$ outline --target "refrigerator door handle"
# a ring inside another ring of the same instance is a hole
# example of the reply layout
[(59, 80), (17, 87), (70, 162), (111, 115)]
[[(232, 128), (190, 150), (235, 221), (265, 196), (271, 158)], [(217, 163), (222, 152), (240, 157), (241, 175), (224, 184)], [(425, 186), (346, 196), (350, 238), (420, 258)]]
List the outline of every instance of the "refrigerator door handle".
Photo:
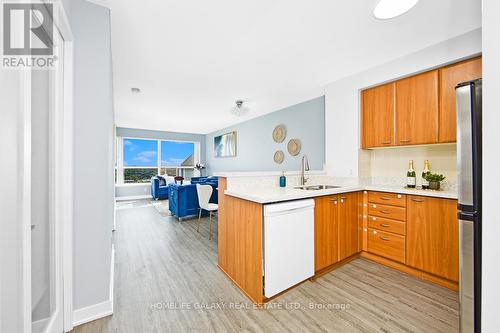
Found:
[(471, 85), (464, 85), (456, 88), (457, 109), (457, 155), (458, 203), (463, 209), (468, 206), (473, 206), (474, 202), (473, 197), (473, 164), (472, 119), (472, 89)]

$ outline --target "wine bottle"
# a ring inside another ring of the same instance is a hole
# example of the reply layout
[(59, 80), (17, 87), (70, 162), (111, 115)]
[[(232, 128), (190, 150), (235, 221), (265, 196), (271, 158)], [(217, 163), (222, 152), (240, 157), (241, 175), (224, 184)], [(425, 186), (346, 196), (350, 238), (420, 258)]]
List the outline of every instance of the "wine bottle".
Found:
[(409, 163), (409, 168), (407, 172), (407, 187), (410, 188), (415, 188), (416, 186), (416, 173), (414, 169), (414, 167), (413, 160), (410, 160)]
[(428, 160), (425, 160), (424, 163), (424, 169), (422, 173), (422, 189), (428, 189), (429, 187), (429, 183), (425, 178), (426, 174), (430, 172), (430, 165)]

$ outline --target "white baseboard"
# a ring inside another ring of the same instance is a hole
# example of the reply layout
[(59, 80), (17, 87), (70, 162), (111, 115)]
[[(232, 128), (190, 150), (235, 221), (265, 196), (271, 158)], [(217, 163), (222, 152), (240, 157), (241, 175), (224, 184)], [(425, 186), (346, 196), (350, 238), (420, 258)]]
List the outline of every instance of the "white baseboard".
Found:
[(139, 195), (137, 196), (129, 196), (117, 197), (116, 196), (115, 201), (124, 201), (133, 200), (148, 199), (152, 199), (152, 196), (150, 195)]
[(73, 315), (73, 326), (75, 327), (82, 324), (102, 318), (113, 314), (113, 303), (111, 300), (107, 300), (107, 301), (76, 310), (74, 310)]
[(73, 326), (75, 327), (79, 325), (93, 321), (113, 314), (114, 275), (114, 262), (115, 252), (114, 245), (112, 245), (111, 261), (110, 274), (109, 298), (107, 301), (79, 309), (73, 311)]
[(41, 319), (32, 323), (32, 333), (39, 333), (44, 332), (44, 331), (47, 327), (50, 318), (43, 318), (45, 319)]

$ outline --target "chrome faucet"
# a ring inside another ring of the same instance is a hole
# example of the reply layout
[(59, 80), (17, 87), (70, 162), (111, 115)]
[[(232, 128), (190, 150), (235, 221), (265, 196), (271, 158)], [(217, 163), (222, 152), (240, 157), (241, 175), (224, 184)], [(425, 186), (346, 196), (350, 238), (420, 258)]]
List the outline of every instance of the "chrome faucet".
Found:
[(305, 185), (305, 184), (308, 180), (309, 179), (305, 177), (305, 171), (309, 171), (310, 169), (307, 155), (304, 155), (302, 158), (301, 168), (300, 181), (300, 185)]

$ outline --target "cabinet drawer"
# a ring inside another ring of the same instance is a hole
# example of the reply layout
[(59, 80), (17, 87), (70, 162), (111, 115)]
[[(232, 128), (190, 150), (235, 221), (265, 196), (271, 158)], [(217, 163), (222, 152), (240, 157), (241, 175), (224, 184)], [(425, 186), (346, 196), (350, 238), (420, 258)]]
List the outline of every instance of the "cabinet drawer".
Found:
[(370, 191), (368, 195), (368, 200), (370, 203), (390, 205), (402, 207), (406, 207), (406, 195), (402, 194), (382, 192), (374, 192)]
[(379, 204), (369, 203), (368, 214), (373, 216), (386, 218), (396, 220), (402, 221), (406, 221), (406, 208)]
[(398, 262), (405, 263), (405, 238), (404, 236), (388, 233), (373, 229), (369, 228), (368, 231), (368, 252), (379, 255)]
[(406, 223), (401, 221), (393, 220), (380, 217), (372, 216), (368, 216), (368, 224), (369, 228), (377, 229), (383, 231), (404, 235), (406, 234)]

